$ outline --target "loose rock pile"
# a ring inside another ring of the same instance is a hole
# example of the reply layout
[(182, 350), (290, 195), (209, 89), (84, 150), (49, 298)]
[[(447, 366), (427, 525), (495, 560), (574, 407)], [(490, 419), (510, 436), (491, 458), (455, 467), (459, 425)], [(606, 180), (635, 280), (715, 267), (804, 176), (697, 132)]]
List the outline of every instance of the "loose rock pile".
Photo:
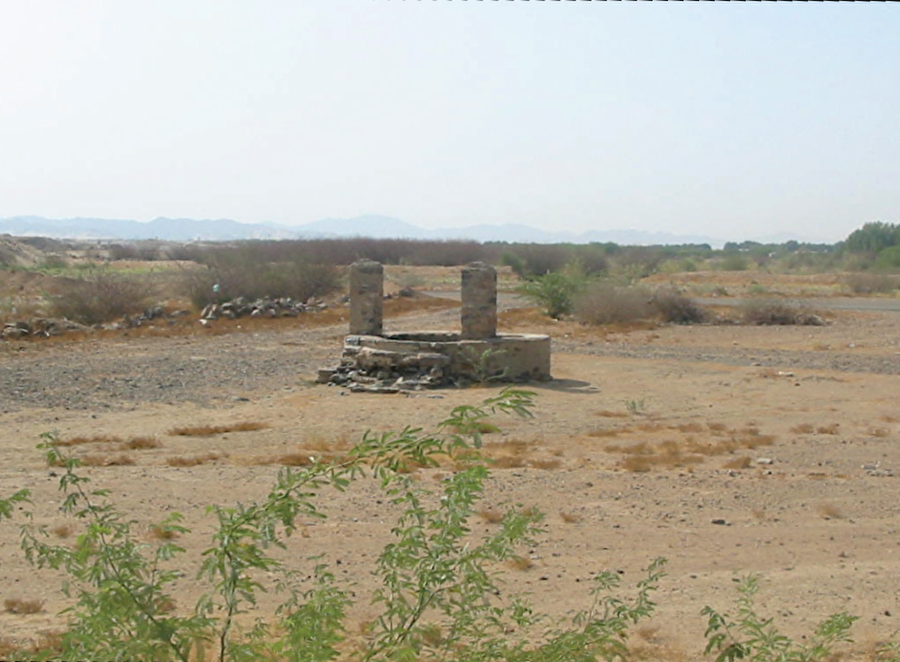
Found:
[(35, 318), (28, 321), (18, 321), (5, 324), (0, 334), (4, 340), (15, 340), (30, 337), (47, 337), (59, 335), (67, 331), (89, 331), (91, 328), (65, 319), (43, 318)]
[(463, 386), (458, 377), (454, 379), (447, 370), (452, 359), (446, 354), (421, 352), (414, 353), (395, 352), (360, 346), (360, 336), (346, 336), (340, 365), (335, 368), (319, 369), (317, 382), (333, 385), (346, 386), (353, 392), (393, 393), (449, 386)]
[(319, 299), (311, 299), (305, 302), (296, 301), (289, 297), (273, 299), (258, 299), (251, 302), (243, 297), (238, 297), (232, 300), (219, 304), (208, 304), (202, 311), (200, 316), (201, 320), (214, 320), (222, 318), (235, 319), (246, 316), (275, 318), (276, 317), (295, 317), (303, 313), (324, 310), (329, 306)]

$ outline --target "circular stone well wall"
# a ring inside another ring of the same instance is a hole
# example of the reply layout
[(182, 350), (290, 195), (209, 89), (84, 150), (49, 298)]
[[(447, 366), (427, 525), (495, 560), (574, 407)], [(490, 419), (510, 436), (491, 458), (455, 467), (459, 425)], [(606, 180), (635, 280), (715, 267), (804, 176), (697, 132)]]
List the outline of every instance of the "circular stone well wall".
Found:
[(344, 356), (354, 356), (361, 367), (413, 371), (417, 370), (426, 371), (436, 367), (440, 368), (445, 378), (463, 378), (483, 381), (489, 379), (514, 382), (551, 379), (550, 368), (551, 340), (549, 336), (536, 334), (500, 334), (484, 339), (462, 339), (459, 333), (438, 331), (405, 333), (388, 333), (380, 336), (362, 335), (345, 337)]

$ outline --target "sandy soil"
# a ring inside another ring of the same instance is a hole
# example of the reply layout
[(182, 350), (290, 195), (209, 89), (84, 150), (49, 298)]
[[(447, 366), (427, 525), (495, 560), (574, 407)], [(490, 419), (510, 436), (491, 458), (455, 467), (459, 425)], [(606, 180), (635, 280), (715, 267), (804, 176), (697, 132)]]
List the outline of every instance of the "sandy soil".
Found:
[[(484, 509), (501, 509), (510, 502), (538, 507), (547, 514), (544, 534), (525, 554), (534, 562), (528, 570), (504, 569), (510, 588), (531, 593), (535, 603), (553, 616), (566, 616), (586, 606), (590, 575), (601, 569), (621, 570), (625, 586), (633, 586), (652, 557), (670, 559), (653, 620), (636, 635), (636, 644), (661, 659), (699, 659), (703, 646), (703, 605), (724, 609), (733, 605), (735, 577), (757, 572), (763, 581), (758, 605), (792, 636), (804, 636), (825, 616), (844, 609), (858, 616), (855, 650), (865, 652), (900, 627), (900, 502), (897, 497), (900, 477), (900, 338), (897, 313), (835, 313), (829, 326), (813, 328), (677, 327), (611, 332), (588, 331), (572, 324), (543, 322), (527, 314), (506, 316), (507, 327), (554, 334), (553, 382), (533, 385), (537, 403), (534, 420), (494, 418), (503, 431), (485, 437), (489, 454), (505, 459), (490, 480)], [(125, 452), (136, 464), (82, 469), (143, 529), (177, 509), (193, 532), (180, 541), (187, 549), (177, 605), (187, 609), (203, 589), (193, 576), (213, 525), (204, 507), (263, 498), (279, 467), (268, 463), (285, 454), (345, 447), (365, 431), (436, 425), (456, 405), (478, 403), (500, 387), (395, 395), (348, 394), (341, 389), (311, 384), (315, 368), (337, 358), (343, 326), (312, 330), (281, 325), (277, 330), (238, 335), (124, 339), (24, 347), (0, 356), (0, 494), (31, 488), (38, 523), (60, 525), (58, 470), (47, 467), (34, 447), (41, 432), (56, 429), (64, 439), (79, 435), (154, 436), (161, 448)], [(362, 622), (377, 613), (366, 602), (374, 585), (370, 572), (379, 549), (388, 540), (392, 515), (373, 485), (363, 482), (344, 494), (324, 493), (325, 522), (305, 522), (304, 534), (291, 539), (286, 556), (296, 568), (312, 568), (309, 556), (324, 552), (361, 600), (352, 617)], [(0, 524), (0, 598), (42, 598), (45, 610), (32, 616), (0, 612), (0, 634), (13, 638), (63, 626), (60, 574), (30, 569), (21, 556), (15, 521)], [(226, 425), (248, 421), (266, 423), (267, 429), (196, 438), (169, 435), (176, 425)], [(453, 327), (454, 311), (407, 316), (389, 323), (394, 330)], [(113, 457), (123, 454), (108, 442), (73, 447), (78, 455)], [(168, 467), (167, 459), (213, 453), (221, 459), (190, 467)], [(436, 486), (449, 469), (419, 471), (420, 480)], [(479, 517), (474, 532), (487, 532), (497, 525)]]

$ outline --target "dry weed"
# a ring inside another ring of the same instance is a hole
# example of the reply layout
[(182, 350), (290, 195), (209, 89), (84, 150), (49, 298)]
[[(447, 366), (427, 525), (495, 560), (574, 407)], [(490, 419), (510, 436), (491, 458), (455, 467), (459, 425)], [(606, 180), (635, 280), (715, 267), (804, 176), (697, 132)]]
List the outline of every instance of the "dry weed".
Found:
[(57, 525), (50, 529), (51, 533), (60, 538), (68, 538), (72, 533), (74, 529), (72, 525), (68, 523)]
[(825, 426), (820, 426), (815, 429), (818, 434), (837, 435), (839, 432), (839, 423), (835, 423)]
[(613, 428), (605, 428), (607, 429), (595, 430), (587, 433), (588, 437), (601, 438), (608, 438), (615, 437), (627, 431)]
[(494, 524), (498, 523), (502, 521), (504, 517), (503, 513), (493, 509), (482, 509), (478, 514), (485, 522), (489, 523)]
[(561, 511), (560, 516), (563, 522), (571, 524), (581, 522), (583, 518), (580, 514)]
[(92, 436), (78, 436), (70, 438), (58, 440), (52, 444), (57, 447), (68, 447), (96, 443), (118, 443), (122, 442), (122, 439), (118, 437), (109, 435), (94, 435)]
[(249, 421), (232, 424), (217, 426), (194, 426), (173, 428), (168, 434), (174, 436), (204, 437), (233, 432), (257, 431), (271, 427), (266, 423)]
[(33, 614), (41, 612), (43, 609), (44, 602), (34, 598), (8, 598), (4, 600), (4, 608), (6, 612), (14, 614)]
[(534, 567), (534, 562), (530, 558), (524, 557), (517, 557), (510, 559), (507, 563), (511, 568), (522, 571), (526, 571)]
[(534, 459), (529, 461), (528, 465), (533, 468), (543, 470), (551, 470), (558, 469), (562, 464), (561, 460), (553, 458), (555, 459)]
[(708, 422), (707, 425), (708, 430), (712, 433), (721, 433), (727, 431), (727, 427), (724, 423), (718, 422)]
[(166, 461), (166, 465), (173, 467), (192, 467), (216, 461), (224, 457), (223, 455), (211, 452), (199, 455), (185, 457), (181, 456), (170, 457)]
[(120, 448), (123, 450), (143, 450), (159, 448), (162, 446), (161, 442), (154, 437), (133, 437), (122, 444)]
[(731, 469), (736, 470), (749, 468), (751, 465), (751, 461), (749, 457), (743, 456), (732, 459), (723, 465), (723, 469)]
[(148, 535), (151, 539), (158, 540), (172, 540), (180, 536), (180, 533), (171, 529), (165, 528), (158, 525), (151, 525), (148, 530)]
[(808, 423), (800, 424), (795, 426), (790, 429), (791, 432), (797, 434), (809, 434), (813, 433), (815, 429), (813, 425)]
[(831, 504), (820, 504), (817, 509), (817, 511), (824, 519), (842, 519), (843, 515), (839, 508)]
[(602, 410), (595, 413), (596, 416), (610, 418), (627, 418), (628, 414), (624, 412), (619, 412), (608, 410)]
[(88, 455), (80, 458), (82, 466), (93, 467), (128, 466), (134, 465), (136, 460), (126, 455), (121, 454), (117, 456)]

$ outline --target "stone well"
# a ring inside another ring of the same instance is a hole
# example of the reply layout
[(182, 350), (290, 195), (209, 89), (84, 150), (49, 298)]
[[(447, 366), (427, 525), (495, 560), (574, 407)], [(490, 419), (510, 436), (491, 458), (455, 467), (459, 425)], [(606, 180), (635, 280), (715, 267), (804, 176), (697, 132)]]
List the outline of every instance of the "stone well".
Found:
[(550, 336), (534, 334), (497, 334), (497, 279), (494, 267), (477, 262), (463, 268), (461, 282), (462, 296), (461, 331), (420, 331), (393, 333), (382, 333), (383, 271), (380, 264), (361, 260), (351, 266), (351, 333), (345, 338), (341, 364), (338, 368), (320, 370), (319, 382), (349, 385), (352, 390), (390, 392), (445, 386), (457, 386), (473, 382), (514, 382), (550, 380)]

